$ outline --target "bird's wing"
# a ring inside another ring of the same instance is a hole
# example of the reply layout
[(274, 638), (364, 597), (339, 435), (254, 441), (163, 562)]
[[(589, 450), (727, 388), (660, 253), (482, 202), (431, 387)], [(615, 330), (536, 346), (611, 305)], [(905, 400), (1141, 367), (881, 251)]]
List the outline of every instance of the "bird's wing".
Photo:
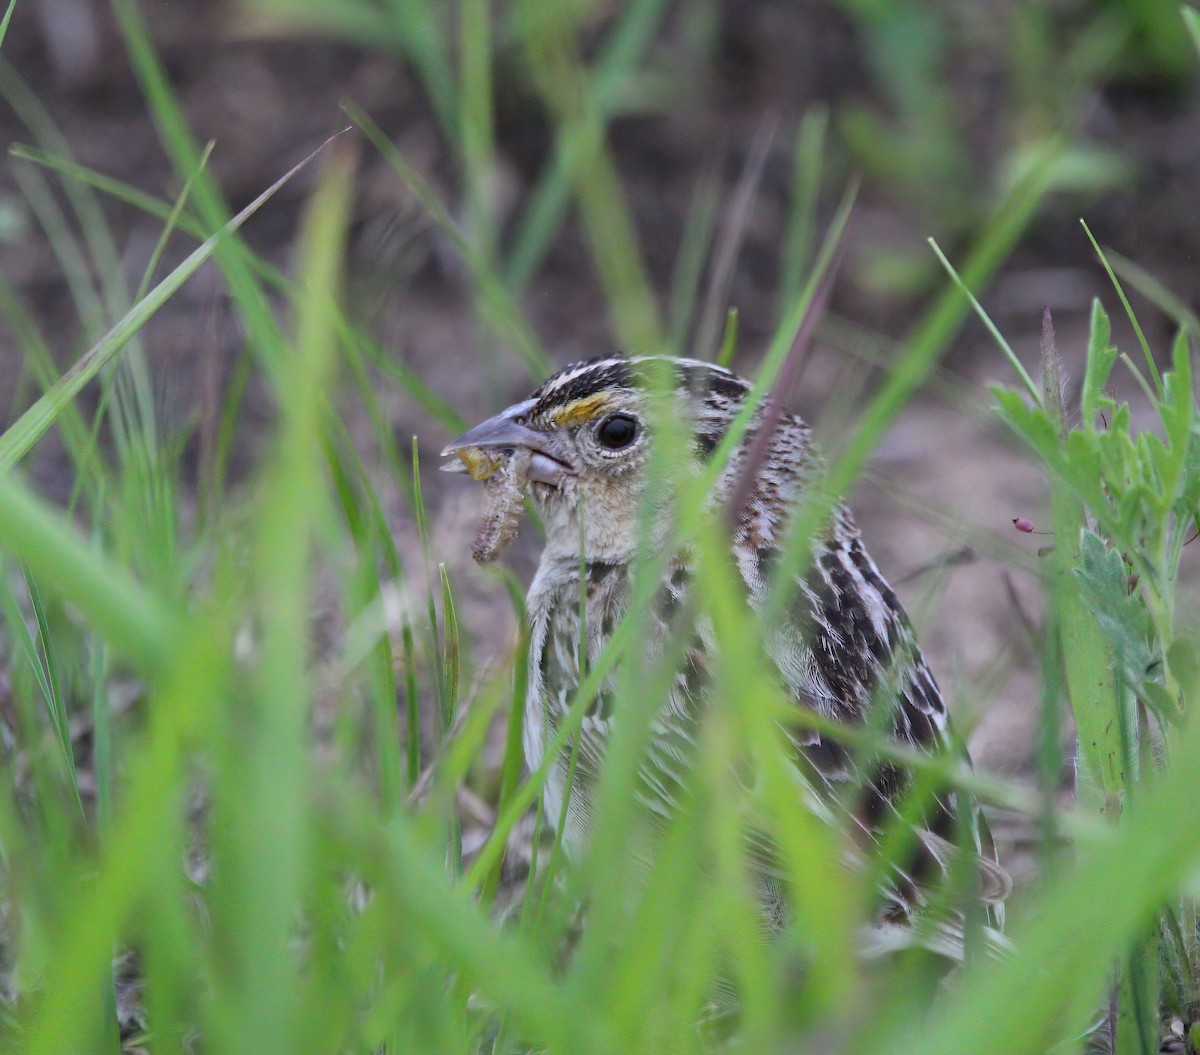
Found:
[[(841, 509), (828, 536), (817, 546), (809, 573), (797, 581), (796, 597), (783, 618), (765, 630), (767, 649), (795, 701), (823, 717), (848, 725), (877, 729), (901, 745), (920, 751), (966, 756), (951, 735), (945, 703), (913, 634), (904, 609), (870, 557), (849, 514)], [(986, 825), (974, 801), (956, 791), (923, 788), (901, 767), (798, 722), (786, 731), (809, 778), (846, 812), (864, 857), (886, 844), (891, 862), (881, 879), (883, 904), (880, 918), (890, 926), (915, 926), (937, 900), (930, 895), (974, 872), (974, 895), (988, 907), (989, 924), (1002, 925), (1002, 905), (1012, 883), (997, 861)], [(774, 546), (744, 547), (738, 559), (753, 607), (764, 608), (779, 555)], [(961, 920), (952, 912), (938, 922), (938, 951), (944, 951), (948, 931), (961, 932)]]

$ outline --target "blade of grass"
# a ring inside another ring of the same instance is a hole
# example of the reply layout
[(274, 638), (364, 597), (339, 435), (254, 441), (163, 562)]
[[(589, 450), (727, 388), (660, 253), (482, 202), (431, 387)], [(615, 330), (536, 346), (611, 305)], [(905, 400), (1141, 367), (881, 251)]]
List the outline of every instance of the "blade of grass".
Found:
[[(541, 174), (515, 227), (513, 245), (503, 276), (504, 285), (517, 296), (524, 291), (543, 260), (554, 235), (560, 227), (570, 202), (571, 189), (584, 162), (583, 143), (577, 136), (557, 140), (553, 160)], [(602, 123), (606, 124), (615, 114), (629, 83), (652, 40), (654, 31), (661, 21), (666, 0), (638, 0), (625, 6), (618, 16), (620, 20), (606, 41), (592, 73), (587, 94), (594, 102)]]
[[(172, 205), (157, 198), (137, 188), (47, 150), (16, 142), (9, 147), (9, 155), (15, 159), (30, 162), (97, 190), (116, 200), (132, 206), (140, 211), (164, 221), (172, 214)], [(179, 228), (202, 241), (207, 236), (203, 225), (193, 217), (182, 214), (178, 219)]]
[(967, 297), (973, 309), (1008, 360), (1010, 365), (1036, 405), (1041, 405), (1042, 392), (1032, 379), (1013, 350), (977, 299), (945, 256), (935, 240), (931, 238), (927, 240), (937, 258), (960, 291)]
[(496, 250), (496, 223), (491, 199), (494, 180), (495, 150), (493, 127), (491, 11), (487, 0), (459, 0), (459, 26), (458, 53), (461, 70), (458, 93), (459, 155), (461, 160), (468, 231), (476, 251), (488, 267), (493, 270)]
[(336, 320), (355, 160), (354, 151), (336, 148), (328, 154), (301, 226), (298, 286), (306, 295), (297, 303), (288, 399), (283, 403), (276, 450), (264, 480), (254, 533), (255, 607), (261, 627), (260, 658), (251, 676), (255, 705), (246, 716), (241, 738), (227, 749), (214, 841), (222, 881), (214, 893), (214, 912), (227, 928), (229, 968), (218, 977), (212, 1009), (213, 1044), (231, 1051), (262, 1052), (295, 1037), (300, 986), (292, 947), (296, 917), (311, 869), (312, 837), (307, 806), (311, 776), (307, 737), (313, 691), (309, 669), (309, 611), (316, 531), (329, 512), (321, 439), (325, 398), (333, 383)]
[(808, 107), (801, 119), (794, 147), (792, 181), (786, 235), (781, 252), (779, 290), (779, 321), (802, 291), (805, 270), (808, 266), (815, 241), (817, 210), (829, 115), (827, 106)]
[[(101, 328), (129, 311), (131, 302), (115, 241), (91, 188), (76, 181), (65, 181), (62, 186), (82, 236), (82, 245), (67, 231), (61, 215), (50, 217), (58, 226), (58, 255), (64, 264), (83, 275), (83, 281), (74, 283), (76, 292), (87, 298), (78, 302), (84, 317), (86, 339), (93, 341)], [(153, 395), (148, 366), (137, 334), (133, 335), (123, 360), (105, 378), (105, 404), (110, 393), (116, 397), (112, 404), (114, 437), (121, 460), (126, 460), (135, 449), (130, 443), (135, 431), (151, 465), (157, 461), (157, 442)], [(24, 81), (12, 70), (0, 64), (0, 88), (37, 140), (70, 158), (70, 144)], [(92, 289), (93, 275), (98, 289)]]
[(720, 189), (717, 166), (711, 164), (705, 168), (696, 184), (685, 222), (682, 242), (675, 261), (668, 304), (667, 346), (670, 354), (683, 357), (699, 293), (699, 288), (717, 217)]
[(1193, 8), (1187, 5), (1180, 5), (1180, 13), (1188, 33), (1196, 49), (1200, 53), (1200, 14)]
[(1144, 268), (1113, 250), (1109, 249), (1106, 254), (1115, 272), (1180, 326), (1187, 327), (1195, 338), (1200, 338), (1200, 320), (1182, 299), (1173, 294), (1167, 287)]
[(441, 592), (444, 629), (442, 659), (444, 666), (444, 680), (447, 688), (448, 722), (451, 726), (454, 722), (460, 691), (460, 647), (459, 630), (453, 594), (448, 573), (445, 564), (439, 562), (438, 570)]
[(31, 407), (0, 438), (0, 471), (8, 471), (26, 454), (60, 413), (62, 409), (104, 365), (113, 359), (146, 322), (213, 253), (228, 235), (239, 228), (292, 178), (318, 156), (335, 137), (331, 137), (252, 201), (224, 227), (195, 250), (138, 303), (98, 342), (75, 363), (52, 388)]
[[(15, 335), (27, 369), (32, 373), (42, 393), (49, 390), (59, 378), (59, 372), (43, 337), (36, 324), (20, 302), (9, 284), (0, 275), (0, 309)], [(103, 485), (103, 470), (88, 427), (75, 403), (67, 403), (56, 421), (65, 447), (69, 452), (76, 476), (75, 491), (67, 508), (73, 508), (80, 492), (88, 494), (94, 502), (98, 501)], [(16, 417), (15, 406), (11, 417)]]
[[(837, 500), (844, 494), (897, 413), (931, 369), (962, 320), (968, 306), (956, 286), (945, 291), (918, 324), (882, 388), (861, 415), (859, 425), (822, 482), (819, 501), (814, 493), (794, 522), (773, 589), (774, 596), (766, 616), (769, 625), (790, 596), (790, 580), (805, 561), (809, 544)], [(1048, 186), (1064, 144), (1052, 139), (1043, 145), (1034, 163), (1013, 187), (980, 233), (961, 272), (966, 288), (978, 288), (997, 268), (1031, 220)]]
[(0, 47), (2, 45), (7, 33), (16, 4), (16, 0), (10, 0), (3, 17), (0, 21)]
[(780, 369), (774, 386), (777, 390), (776, 397), (765, 404), (755, 437), (745, 457), (743, 467), (733, 494), (729, 501), (727, 512), (732, 524), (739, 523), (746, 513), (746, 507), (772, 443), (784, 411), (784, 399), (794, 390), (808, 355), (818, 322), (825, 309), (835, 281), (843, 244), (840, 239), (832, 245), (828, 265), (822, 270), (819, 281), (808, 300), (807, 309)]
[(401, 630), (405, 693), (406, 736), (406, 749), (408, 788), (410, 793), (417, 785), (421, 772), (420, 706), (417, 678), (415, 643), (411, 623), (408, 619), (404, 618)]
[(502, 339), (510, 340), (535, 380), (540, 380), (553, 371), (551, 362), (511, 296), (475, 245), (462, 232), (426, 181), (404, 158), (374, 121), (354, 102), (344, 102), (342, 108), (349, 118), (366, 136), (418, 200), (439, 229), (450, 241), (467, 265), (477, 290), (478, 309), (482, 318)]
[[(458, 624), (453, 596), (447, 571), (443, 562), (437, 565), (441, 591), (443, 622), (441, 660), (444, 672), (442, 678), (445, 694), (446, 729), (454, 728), (459, 707), (460, 647)], [(450, 857), (453, 875), (458, 878), (462, 872), (462, 829), (456, 805), (450, 809)]]
[(1140, 933), (1164, 897), (1170, 897), (1200, 857), (1196, 831), (1175, 821), (1200, 809), (1193, 767), (1200, 764), (1200, 727), (1189, 725), (1171, 766), (1131, 804), (1118, 825), (1108, 827), (1092, 846), (1080, 851), (1077, 864), (1052, 885), (1013, 936), (1016, 951), (1009, 959), (981, 961), (919, 1037), (897, 1038), (887, 1050), (944, 1055), (962, 1051), (965, 1037), (977, 1055), (1007, 1055), (1011, 1052), (1045, 1050), (1048, 1040), (1072, 1036), (1067, 1030), (1081, 1030), (1083, 1022), (1062, 1020), (1062, 1012), (1073, 997), (1097, 1008), (1112, 959)]
[[(417, 404), (451, 433), (457, 434), (465, 430), (467, 422), (448, 402), (439, 396), (410, 368), (388, 355), (376, 341), (354, 328), (343, 316), (339, 325), (339, 337), (346, 346), (352, 345), (373, 366), (408, 393)], [(169, 221), (175, 211), (173, 205), (145, 194), (136, 188), (41, 150), (18, 144), (10, 148), (10, 155), (48, 168), (66, 177), (84, 182), (117, 200), (164, 221)], [(273, 288), (295, 298), (293, 284), (283, 273), (258, 257), (252, 255), (246, 260), (250, 270)], [(175, 217), (177, 228), (202, 241), (205, 236), (205, 226), (183, 212)], [(227, 416), (233, 415), (239, 404), (238, 398), (229, 398), (226, 406)], [(238, 367), (238, 376), (246, 376), (244, 368)], [(234, 383), (231, 387), (235, 395), (239, 385)]]
[[(66, 932), (56, 944), (48, 969), (55, 981), (36, 1007), (22, 1042), (27, 1055), (60, 1055), (65, 1050), (89, 1050), (87, 1039), (97, 1030), (92, 998), (97, 982), (111, 971), (112, 950), (119, 930), (139, 902), (145, 885), (164, 868), (179, 869), (179, 858), (171, 857), (168, 865), (156, 857), (177, 843), (165, 834), (173, 824), (181, 800), (185, 744), (205, 740), (219, 710), (220, 690), (228, 682), (231, 654), (227, 612), (210, 612), (177, 632), (160, 668), (162, 675), (160, 692), (156, 693), (148, 738), (128, 756), (124, 804), (107, 839), (94, 881), (81, 888)], [(144, 635), (149, 642), (175, 621), (165, 617)]]
[(96, 810), (98, 831), (105, 833), (111, 828), (114, 810), (113, 803), (113, 736), (108, 695), (108, 649), (102, 641), (94, 640), (91, 647), (91, 663), (89, 671), (91, 686), (91, 710), (93, 729), (92, 767), (96, 784)]
[(426, 413), (451, 434), (457, 434), (467, 429), (467, 422), (453, 407), (450, 403), (435, 393), (419, 375), (402, 363), (392, 358), (373, 340), (352, 330), (348, 323), (343, 333), (343, 340), (354, 338), (353, 342), (375, 369), (402, 388)]
[[(509, 711), (505, 733), (505, 743), (496, 808), (497, 816), (506, 812), (518, 786), (525, 763), (523, 740), (531, 632), (526, 615), (522, 585), (513, 575), (501, 573), (513, 610), (518, 631), (518, 638), (513, 657), (513, 672)], [(503, 858), (497, 858), (493, 867), (484, 880), (480, 890), (480, 898), (483, 904), (491, 904), (500, 882)], [(536, 869), (535, 863), (531, 868), (531, 880)], [(532, 897), (527, 897), (526, 904), (532, 903)]]
[(26, 569), (25, 578), (31, 600), (38, 598), (34, 608), (41, 650), (30, 633), (15, 595), (8, 581), (7, 567), (0, 572), (4, 576), (0, 584), (0, 602), (7, 630), (13, 639), (10, 646), (14, 658), (23, 655), (38, 687), (57, 747), (63, 781), (70, 790), (73, 802), (78, 811), (77, 820), (84, 820), (86, 816), (79, 793), (74, 754), (65, 703), (61, 694), (57, 663), (54, 657), (54, 647), (46, 625), (45, 614), (38, 596)]
[[(417, 439), (414, 435), (412, 445), (412, 506), (417, 525), (426, 589), (426, 634), (433, 676), (437, 709), (439, 746), (444, 747), (454, 728), (458, 686), (447, 681), (451, 674), (457, 679), (456, 664), (448, 662), (451, 637), (451, 623), (454, 618), (453, 608), (443, 609), (442, 620), (439, 625), (433, 580), (429, 525), (422, 492)], [(462, 874), (462, 850), (461, 827), (456, 801), (447, 801), (445, 825), (447, 871), (452, 879)]]
[(589, 82), (579, 58), (573, 9), (523, 0), (518, 9), (526, 52), (541, 94), (555, 121), (558, 139), (578, 151), (579, 163), (575, 171), (575, 192), (596, 269), (606, 295), (611, 329), (621, 348), (640, 353), (658, 353), (664, 348), (659, 314), (615, 164), (604, 143), (604, 118), (588, 88)]
[(41, 648), (41, 659), (44, 670), (44, 678), (39, 679), (48, 691), (45, 700), (49, 718), (60, 746), (65, 775), (79, 809), (81, 817), (85, 816), (79, 792), (77, 772), (66, 704), (62, 692), (60, 668), (54, 636), (51, 631), (45, 608), (35, 580), (26, 568), (23, 573), (38, 631), (38, 638)]
[(1154, 388), (1158, 398), (1162, 398), (1163, 391), (1162, 380), (1149, 345), (1121, 284), (1106, 256), (1085, 221), (1081, 219), (1080, 222), (1089, 240), (1112, 284), (1119, 298), (1133, 328), (1142, 351), (1149, 374), (1154, 383)]
[(412, 475), (413, 489), (411, 497), (411, 504), (417, 527), (425, 581), (426, 599), (426, 627), (427, 643), (432, 663), (440, 734), (446, 735), (453, 726), (453, 704), (448, 695), (444, 679), (445, 667), (440, 660), (441, 646), (438, 617), (434, 597), (428, 523), (421, 484), (419, 452), (417, 437), (412, 437)]
[[(133, 298), (135, 303), (143, 299), (161, 260), (171, 236), (178, 226), (188, 201), (192, 185), (196, 177), (193, 173), (187, 179), (171, 207), (157, 241), (152, 251), (137, 290)], [(197, 171), (204, 171), (215, 146), (215, 140), (210, 140), (205, 146), (199, 158)]]
[[(340, 435), (336, 444), (330, 438), (325, 443), (326, 456), (343, 516), (348, 524), (358, 557), (358, 567), (350, 577), (348, 605), (354, 615), (361, 615), (370, 605), (382, 604), (383, 588), (377, 573), (377, 561), (383, 563), (391, 582), (400, 578), (399, 557), (368, 474), (347, 436)], [(371, 707), (381, 803), (385, 815), (397, 808), (403, 800), (399, 735), (396, 712), (397, 690), (394, 656), (388, 633), (385, 613), (369, 647), (366, 688)], [(343, 432), (345, 427), (332, 413), (326, 416), (328, 435)], [(345, 668), (348, 675), (356, 663)]]
[(176, 614), (139, 584), (124, 570), (99, 557), (85, 539), (55, 511), (10, 473), (0, 477), (0, 546), (22, 561), (41, 582), (72, 602), (115, 647), (135, 661), (150, 676), (166, 669), (177, 643), (180, 626)]
[[(113, 6), (130, 61), (149, 106), (161, 139), (181, 183), (194, 176), (192, 198), (204, 227), (203, 235), (219, 232), (230, 224), (230, 213), (209, 173), (199, 165), (201, 150), (194, 141), (163, 66), (154, 49), (134, 0), (114, 0)], [(234, 231), (216, 245), (213, 255), (223, 274), (247, 332), (247, 342), (278, 391), (286, 396), (289, 380), (284, 364), (286, 341), (255, 274), (252, 258)]]
[(14, 166), (13, 174), (22, 193), (44, 233), (62, 272), (71, 300), (78, 312), (85, 334), (93, 335), (103, 327), (104, 309), (100, 297), (93, 284), (93, 278), (84, 253), (70, 227), (65, 215), (40, 173), (36, 173), (23, 166)]
[(52, 691), (40, 656), (15, 594), (8, 581), (8, 569), (4, 568), (0, 580), (0, 605), (3, 609), (4, 619), (11, 639), (9, 646), (11, 654), (24, 656), (40, 692), (46, 702), (46, 707), (61, 750), (67, 742), (66, 730), (58, 728), (52, 700)]
[[(83, 245), (79, 245), (69, 233), (65, 218), (60, 216), (55, 225), (62, 233), (61, 243), (67, 247), (67, 255), (58, 255), (61, 261), (87, 273), (86, 283), (92, 295), (78, 304), (89, 308), (84, 320), (97, 328), (102, 325), (106, 311), (111, 318), (117, 318), (128, 309), (128, 291), (125, 287), (119, 255), (98, 203), (85, 184), (63, 184), (66, 196), (83, 238)], [(69, 141), (58, 128), (49, 112), (15, 69), (0, 60), (0, 91), (38, 141), (68, 159), (72, 153)], [(99, 289), (92, 288), (93, 278)]]
[(384, 829), (362, 809), (345, 802), (335, 816), (334, 833), (352, 840), (353, 853), (346, 856), (359, 862), (391, 906), (390, 921), (401, 947), (413, 939), (440, 951), (479, 991), (510, 1011), (527, 1032), (552, 1050), (592, 1055), (615, 1051), (607, 1022), (592, 1005), (554, 982), (544, 961), (519, 934), (494, 928), (463, 890), (451, 890), (415, 834), (411, 820), (399, 812)]
[(765, 166), (778, 129), (779, 114), (771, 111), (761, 120), (751, 141), (743, 167), (716, 236), (708, 281), (698, 321), (694, 349), (695, 358), (712, 359), (718, 354), (718, 330), (728, 312), (728, 299), (742, 243), (744, 239)]
[(736, 353), (738, 344), (740, 315), (737, 308), (730, 308), (726, 318), (724, 334), (717, 354), (716, 361), (719, 366), (729, 368)]

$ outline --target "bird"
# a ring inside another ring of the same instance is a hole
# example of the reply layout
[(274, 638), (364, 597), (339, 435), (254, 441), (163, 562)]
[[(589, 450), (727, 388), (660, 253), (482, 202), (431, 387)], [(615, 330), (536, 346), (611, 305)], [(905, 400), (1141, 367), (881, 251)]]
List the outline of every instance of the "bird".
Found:
[[(476, 559), (489, 561), (510, 540), (525, 497), (540, 514), (546, 538), (526, 602), (530, 645), (524, 731), (526, 762), (536, 770), (581, 680), (630, 608), (634, 568), (645, 539), (661, 550), (662, 579), (652, 608), (647, 650), (661, 655), (674, 622), (691, 609), (697, 557), (685, 546), (674, 552), (669, 495), (651, 479), (651, 456), (659, 429), (652, 407), (654, 385), (665, 385), (685, 429), (684, 457), (697, 472), (713, 461), (754, 387), (728, 368), (696, 359), (611, 354), (571, 363), (528, 395), (445, 446), (443, 469), (486, 480), (491, 503), (476, 548)], [(788, 583), (787, 601), (763, 641), (779, 685), (794, 706), (841, 726), (882, 728), (901, 747), (957, 760), (966, 750), (952, 735), (946, 705), (900, 601), (870, 556), (850, 510), (840, 500), (811, 547), (810, 567)], [(953, 962), (964, 959), (965, 914), (959, 908), (935, 914), (933, 893), (965, 853), (976, 876), (973, 896), (990, 948), (1003, 950), (1003, 904), (1011, 889), (977, 804), (963, 791), (939, 791), (919, 816), (901, 815), (902, 800), (913, 785), (911, 775), (893, 760), (864, 758), (822, 726), (800, 722), (786, 731), (796, 766), (834, 816), (843, 816), (858, 844), (876, 845), (891, 822), (910, 826), (912, 851), (883, 871), (875, 914), (860, 936), (861, 953), (872, 958), (919, 946)], [(760, 616), (768, 610), (791, 519), (824, 465), (809, 425), (771, 400), (760, 400), (712, 488), (709, 507), (723, 519), (741, 594)], [(650, 809), (667, 815), (693, 755), (698, 721), (713, 690), (711, 634), (699, 630), (684, 649), (667, 700), (655, 720), (641, 777)], [(557, 817), (571, 781), (563, 840), (569, 854), (586, 846), (593, 808), (592, 791), (620, 705), (610, 685), (599, 692), (582, 721), (574, 764), (565, 752), (553, 762), (543, 794), (547, 817)], [(581, 617), (587, 652), (580, 657)]]

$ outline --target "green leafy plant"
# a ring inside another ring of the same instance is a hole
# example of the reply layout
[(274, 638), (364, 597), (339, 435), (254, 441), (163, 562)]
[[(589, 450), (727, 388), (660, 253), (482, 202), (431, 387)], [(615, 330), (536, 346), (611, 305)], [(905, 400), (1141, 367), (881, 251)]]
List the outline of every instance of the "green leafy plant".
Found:
[[(1131, 408), (1105, 392), (1119, 351), (1111, 344), (1109, 319), (1097, 301), (1094, 305), (1078, 425), (1069, 427), (1062, 372), (1048, 315), (1043, 342), (1043, 394), (1036, 404), (1016, 392), (996, 390), (1000, 415), (1036, 452), (1050, 472), (1055, 540), (1046, 592), (1053, 603), (1049, 619), (1064, 664), (1066, 692), (1078, 730), (1080, 798), (1115, 818), (1159, 767), (1172, 765), (1192, 691), (1197, 656), (1189, 635), (1176, 624), (1176, 594), (1182, 550), (1200, 514), (1200, 439), (1195, 420), (1195, 400), (1188, 330), (1181, 330), (1173, 346), (1171, 368), (1161, 376), (1147, 346), (1146, 377), (1126, 355), (1121, 357), (1157, 415), (1156, 429), (1133, 431)], [(1157, 1043), (1157, 936), (1124, 954), (1119, 970), (1121, 982), (1117, 1036), (1118, 1050), (1152, 1050)]]

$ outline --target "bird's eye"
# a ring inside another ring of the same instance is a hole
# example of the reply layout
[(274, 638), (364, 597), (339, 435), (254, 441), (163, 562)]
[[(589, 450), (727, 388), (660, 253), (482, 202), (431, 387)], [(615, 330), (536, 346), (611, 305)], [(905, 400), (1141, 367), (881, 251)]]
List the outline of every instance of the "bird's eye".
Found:
[(596, 435), (600, 443), (605, 447), (611, 450), (619, 450), (629, 446), (637, 436), (637, 423), (634, 418), (625, 414), (617, 413), (608, 416), (598, 426)]

